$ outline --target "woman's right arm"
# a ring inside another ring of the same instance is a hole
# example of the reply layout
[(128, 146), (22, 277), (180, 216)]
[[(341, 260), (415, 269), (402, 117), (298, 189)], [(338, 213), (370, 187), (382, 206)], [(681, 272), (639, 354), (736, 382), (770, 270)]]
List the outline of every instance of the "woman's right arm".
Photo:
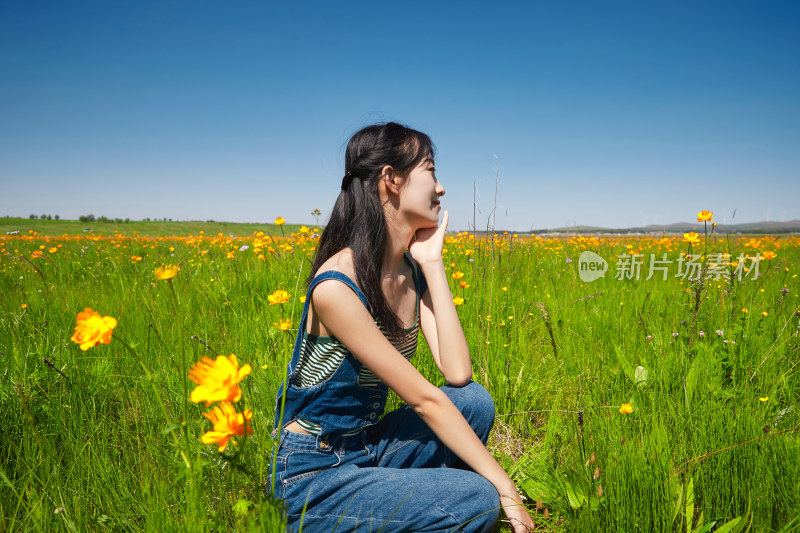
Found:
[(533, 528), (533, 524), (512, 481), (479, 439), (461, 413), (444, 393), (425, 379), (413, 365), (401, 355), (379, 330), (370, 314), (352, 290), (345, 285), (334, 280), (321, 282), (314, 290), (312, 300), (316, 316), (330, 333), (343, 343), (348, 349), (380, 379), (414, 409), (443, 443), (476, 472), (488, 480), (497, 489), (505, 512), (514, 527), (514, 533), (521, 533)]

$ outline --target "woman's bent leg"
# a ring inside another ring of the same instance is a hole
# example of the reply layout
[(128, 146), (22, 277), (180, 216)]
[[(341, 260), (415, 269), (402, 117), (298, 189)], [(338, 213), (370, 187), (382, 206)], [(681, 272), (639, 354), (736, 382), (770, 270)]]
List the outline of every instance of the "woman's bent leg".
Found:
[(418, 533), (441, 532), (488, 532), (499, 518), (500, 503), (497, 492), (491, 484), (478, 474), (466, 470), (443, 468), (396, 469), (392, 468), (360, 468), (355, 465), (345, 465), (326, 472), (304, 483), (286, 486), (286, 497), (297, 502), (306, 502), (306, 511), (290, 510), (289, 521), (297, 529), (302, 521), (304, 531), (315, 532), (401, 532)]
[[(446, 448), (425, 423), (408, 405), (387, 414), (378, 424), (367, 431), (367, 439), (373, 452), (378, 466), (396, 468), (419, 468), (445, 466), (463, 468), (467, 467), (450, 450)], [(474, 382), (470, 382), (466, 385), (461, 387), (446, 385), (441, 388), (463, 415), (482, 442), (486, 443), (495, 418), (495, 409), (493, 399), (485, 388)]]

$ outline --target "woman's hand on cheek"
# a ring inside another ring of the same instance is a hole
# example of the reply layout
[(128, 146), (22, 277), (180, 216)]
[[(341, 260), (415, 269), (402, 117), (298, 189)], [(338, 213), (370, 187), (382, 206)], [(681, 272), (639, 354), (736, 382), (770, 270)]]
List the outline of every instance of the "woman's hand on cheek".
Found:
[(441, 223), (435, 227), (418, 229), (409, 247), (410, 254), (416, 262), (420, 264), (438, 261), (442, 261), (442, 254), (444, 238), (449, 219), (449, 212), (444, 210)]

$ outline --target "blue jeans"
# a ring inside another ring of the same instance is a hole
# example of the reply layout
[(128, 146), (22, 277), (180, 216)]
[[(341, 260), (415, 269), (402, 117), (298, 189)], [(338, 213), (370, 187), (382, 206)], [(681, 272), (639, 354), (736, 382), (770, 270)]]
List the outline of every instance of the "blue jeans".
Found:
[[(330, 444), (313, 435), (282, 431), (275, 469), (277, 496), (287, 500), (289, 525), (297, 530), (302, 522), (303, 531), (310, 533), (350, 532), (485, 532), (491, 529), (499, 517), (500, 506), (498, 492), (485, 478), (467, 468), (452, 452), (448, 450), (411, 408), (406, 406), (385, 415), (378, 424), (355, 436), (341, 438)], [(445, 386), (441, 388), (462, 413), (484, 445), (494, 421), (494, 403), (488, 392), (479, 384), (471, 382), (462, 387)]]

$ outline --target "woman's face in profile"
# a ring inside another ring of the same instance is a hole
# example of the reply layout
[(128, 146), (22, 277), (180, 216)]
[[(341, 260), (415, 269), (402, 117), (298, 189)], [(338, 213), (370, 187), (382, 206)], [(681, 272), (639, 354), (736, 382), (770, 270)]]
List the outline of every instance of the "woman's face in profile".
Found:
[(441, 209), (439, 198), (445, 194), (445, 189), (436, 177), (434, 161), (427, 157), (409, 172), (401, 185), (399, 197), (400, 201), (400, 212), (405, 215), (415, 228), (437, 226)]

